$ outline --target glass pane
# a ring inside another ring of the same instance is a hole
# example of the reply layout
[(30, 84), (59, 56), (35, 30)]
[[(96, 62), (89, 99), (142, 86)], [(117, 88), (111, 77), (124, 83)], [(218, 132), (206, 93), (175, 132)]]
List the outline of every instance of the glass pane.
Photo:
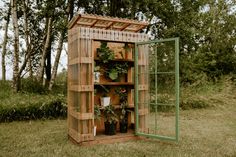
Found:
[(177, 140), (177, 129), (178, 120), (177, 122), (178, 113), (176, 109), (178, 109), (176, 105), (177, 101), (176, 96), (176, 78), (178, 75), (175, 70), (176, 66), (175, 59), (176, 55), (175, 48), (176, 39), (171, 39), (171, 41), (167, 41), (163, 42), (159, 41), (155, 42), (147, 42), (147, 44), (138, 44), (138, 60), (135, 61), (138, 62), (138, 73), (135, 75), (138, 76), (138, 86), (136, 90), (138, 98), (137, 107), (138, 105), (138, 133), (142, 135), (147, 135), (152, 137), (156, 137)]

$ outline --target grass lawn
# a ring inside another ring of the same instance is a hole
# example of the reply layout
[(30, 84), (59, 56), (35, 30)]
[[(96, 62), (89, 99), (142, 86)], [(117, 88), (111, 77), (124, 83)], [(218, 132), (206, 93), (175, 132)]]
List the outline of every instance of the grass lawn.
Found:
[(203, 156), (236, 156), (236, 108), (232, 105), (236, 103), (235, 99), (229, 104), (223, 106), (225, 107), (219, 107), (204, 109), (180, 111), (180, 142), (176, 144), (172, 142), (167, 142), (156, 140), (144, 140), (102, 145), (96, 145), (89, 147), (82, 147), (72, 144), (67, 138), (67, 131), (66, 120), (56, 120), (34, 121), (23, 122), (1, 123), (0, 126), (0, 156), (6, 157), (33, 156), (67, 156), (96, 157), (106, 157), (113, 156), (111, 157), (126, 156), (138, 157), (157, 156)]
[[(186, 110), (180, 110), (180, 140), (178, 144), (171, 142), (156, 140), (143, 140), (103, 145), (95, 145), (88, 147), (83, 147), (75, 145), (72, 142), (68, 141), (67, 134), (67, 125), (66, 120), (48, 120), (26, 121), (6, 123), (0, 123), (0, 157), (23, 157), (40, 156), (59, 157), (63, 156), (88, 157), (118, 157), (122, 156), (143, 157), (155, 157), (160, 156), (167, 157), (171, 156), (176, 157), (193, 156), (200, 157), (204, 156), (209, 157), (220, 157), (224, 156), (229, 157), (236, 157), (236, 94), (235, 96), (236, 90), (235, 85), (229, 84), (220, 84), (203, 86), (199, 89), (192, 88), (184, 89), (181, 93), (184, 104), (191, 105), (191, 104), (195, 105), (211, 106), (207, 108)], [(29, 100), (36, 101), (37, 99), (31, 96), (27, 99), (25, 99), (21, 96), (13, 98), (24, 101)], [(8, 100), (4, 95), (0, 100)], [(4, 104), (12, 104), (5, 101)], [(40, 96), (39, 99), (46, 98)], [(168, 116), (163, 119), (168, 120)], [(169, 123), (164, 123), (164, 127)], [(166, 132), (169, 131), (167, 127)]]

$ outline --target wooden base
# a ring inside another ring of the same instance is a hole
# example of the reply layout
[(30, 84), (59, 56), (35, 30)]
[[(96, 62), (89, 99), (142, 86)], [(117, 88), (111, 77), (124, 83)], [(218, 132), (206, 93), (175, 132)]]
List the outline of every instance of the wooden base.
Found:
[(111, 136), (99, 133), (99, 134), (95, 136), (95, 140), (82, 142), (81, 143), (77, 143), (74, 139), (69, 136), (68, 136), (70, 141), (71, 141), (75, 144), (77, 144), (81, 146), (89, 146), (97, 144), (109, 144), (113, 143), (124, 142), (132, 140), (139, 140), (144, 138), (137, 136), (136, 137), (133, 130), (130, 130), (126, 133), (121, 133), (117, 132), (116, 135), (113, 135)]

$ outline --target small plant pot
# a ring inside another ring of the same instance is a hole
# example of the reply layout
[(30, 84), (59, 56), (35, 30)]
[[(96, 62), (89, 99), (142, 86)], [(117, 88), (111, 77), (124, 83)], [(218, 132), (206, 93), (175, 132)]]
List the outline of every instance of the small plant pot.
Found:
[(101, 106), (105, 107), (110, 105), (110, 97), (102, 97), (100, 98), (101, 104)]
[(94, 130), (93, 131), (95, 137), (96, 135), (96, 130), (97, 126), (94, 126)]
[(94, 72), (94, 83), (99, 83), (100, 81), (100, 77), (101, 73), (99, 72)]
[(121, 122), (120, 120), (120, 133), (127, 133), (128, 129), (128, 122), (126, 120), (122, 120)]
[(105, 135), (115, 135), (116, 133), (116, 128), (117, 122), (110, 122), (112, 123), (108, 122), (104, 122), (105, 126)]
[(133, 131), (135, 128), (135, 124), (133, 123), (131, 123), (130, 127)]

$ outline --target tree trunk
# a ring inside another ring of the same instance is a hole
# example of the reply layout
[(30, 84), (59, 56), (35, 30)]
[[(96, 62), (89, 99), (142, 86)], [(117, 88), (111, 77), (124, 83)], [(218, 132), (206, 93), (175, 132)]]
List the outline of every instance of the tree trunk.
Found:
[(18, 77), (21, 78), (21, 75), (27, 64), (29, 59), (30, 59), (32, 51), (31, 45), (29, 37), (30, 37), (29, 33), (28, 24), (27, 12), (26, 5), (28, 4), (28, 0), (25, 1), (27, 2), (23, 1), (23, 11), (24, 23), (23, 28), (24, 26), (24, 30), (26, 45), (26, 52), (24, 58), (23, 64), (22, 64), (18, 73)]
[(46, 74), (45, 87), (48, 87), (49, 85), (49, 83), (51, 79), (51, 51), (52, 41), (50, 38), (50, 43), (48, 49), (47, 47), (46, 58), (45, 73)]
[[(67, 29), (63, 30), (62, 29), (61, 34), (59, 39), (57, 51), (54, 63), (52, 71), (52, 75), (49, 85), (49, 90), (51, 91), (55, 81), (57, 74), (58, 67), (59, 63), (62, 50), (64, 40), (66, 31), (66, 30)], [(70, 0), (68, 1), (67, 10), (67, 16), (65, 17), (67, 21), (73, 17), (74, 4), (74, 0)]]
[(62, 52), (63, 43), (65, 35), (65, 31), (64, 29), (61, 33), (61, 35), (59, 41), (56, 55), (53, 67), (52, 75), (49, 86), (49, 90), (51, 91), (54, 84), (57, 73), (59, 61), (60, 61), (61, 52)]
[(3, 48), (2, 53), (2, 80), (5, 81), (6, 79), (6, 65), (5, 61), (6, 53), (6, 49), (8, 38), (8, 29), (10, 17), (11, 11), (11, 4), (10, 2), (9, 7), (7, 14), (6, 22), (5, 26), (4, 39), (2, 45), (3, 45), (2, 48), (3, 46), (2, 50)]
[(14, 36), (14, 48), (13, 71), (13, 87), (15, 92), (18, 92), (20, 88), (20, 78), (18, 74), (19, 72), (19, 30), (17, 14), (17, 0), (11, 0), (11, 11), (13, 24)]
[(28, 64), (29, 72), (29, 77), (32, 78), (33, 78), (33, 71), (32, 64), (32, 60), (31, 56), (30, 56)]
[(52, 27), (52, 18), (50, 17), (45, 20), (48, 21), (48, 24), (46, 24), (47, 33), (46, 40), (44, 46), (42, 55), (40, 63), (39, 72), (38, 79), (42, 84), (43, 80), (45, 65), (47, 64), (45, 64), (47, 53), (47, 51), (50, 46), (50, 42)]
[(74, 11), (73, 13), (74, 9), (74, 0), (68, 0), (67, 11), (67, 13), (70, 21), (73, 17), (74, 13)]
[[(25, 66), (23, 63), (24, 67), (20, 68), (22, 69), (23, 68), (24, 70), (27, 64), (28, 61), (29, 70), (29, 74), (32, 79), (33, 74), (32, 70), (32, 66), (31, 57), (32, 49), (30, 41), (30, 37), (29, 32), (28, 23), (27, 10), (28, 4), (28, 0), (25, 0), (21, 3), (23, 3), (23, 9), (24, 25), (24, 30), (26, 46), (26, 53), (25, 62), (26, 60)], [(21, 76), (21, 73), (20, 74)]]

